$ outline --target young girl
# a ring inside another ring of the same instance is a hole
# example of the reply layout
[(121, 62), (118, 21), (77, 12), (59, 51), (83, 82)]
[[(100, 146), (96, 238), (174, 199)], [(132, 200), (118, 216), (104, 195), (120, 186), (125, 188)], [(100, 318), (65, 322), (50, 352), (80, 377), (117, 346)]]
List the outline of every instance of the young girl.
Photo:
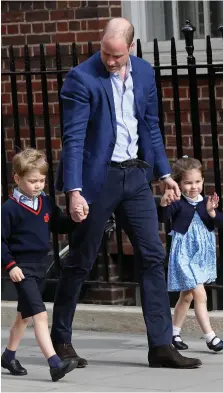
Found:
[(161, 200), (158, 210), (159, 222), (167, 222), (170, 218), (172, 222), (172, 241), (169, 259), (168, 274), (168, 291), (180, 291), (180, 296), (174, 311), (173, 322), (173, 344), (178, 350), (187, 349), (188, 347), (182, 340), (180, 334), (181, 328), (185, 319), (191, 303), (194, 299), (194, 309), (197, 320), (204, 334), (208, 348), (216, 352), (223, 350), (223, 341), (217, 337), (211, 327), (207, 307), (207, 298), (204, 284), (215, 281), (216, 277), (216, 249), (214, 228), (223, 226), (223, 214), (216, 210), (218, 203), (218, 197), (215, 193), (212, 197), (205, 198), (201, 195), (204, 183), (202, 164), (196, 159), (185, 156), (176, 162), (173, 168), (173, 177), (179, 185), (181, 192), (181, 196), (178, 201), (174, 196), (172, 190), (166, 190)]

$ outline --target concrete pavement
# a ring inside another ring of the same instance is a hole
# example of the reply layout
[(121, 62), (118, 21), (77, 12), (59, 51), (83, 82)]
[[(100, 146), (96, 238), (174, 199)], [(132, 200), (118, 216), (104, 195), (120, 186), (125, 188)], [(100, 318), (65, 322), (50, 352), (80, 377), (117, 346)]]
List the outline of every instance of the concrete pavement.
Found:
[[(223, 353), (212, 353), (206, 346), (204, 339), (190, 336), (184, 336), (185, 340), (189, 345), (189, 350), (183, 353), (188, 356), (199, 357), (203, 363), (202, 368), (191, 370), (157, 369), (149, 368), (147, 361), (147, 340), (145, 334), (112, 333), (85, 331), (74, 331), (73, 336), (74, 347), (80, 355), (88, 359), (89, 365), (84, 369), (76, 369), (62, 380), (55, 383), (51, 382), (47, 364), (36, 343), (32, 328), (28, 328), (17, 354), (22, 365), (28, 369), (28, 375), (23, 377), (11, 376), (7, 370), (2, 369), (2, 377), (1, 392), (8, 392), (132, 392), (223, 392)], [(4, 350), (7, 340), (9, 328), (2, 328), (2, 350)]]

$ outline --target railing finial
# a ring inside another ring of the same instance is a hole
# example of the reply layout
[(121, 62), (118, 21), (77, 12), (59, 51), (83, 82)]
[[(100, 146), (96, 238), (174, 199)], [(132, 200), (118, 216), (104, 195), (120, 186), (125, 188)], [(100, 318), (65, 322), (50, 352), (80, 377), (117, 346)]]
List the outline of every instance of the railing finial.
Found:
[(181, 31), (183, 32), (185, 40), (186, 46), (187, 47), (185, 47), (188, 54), (188, 58), (193, 58), (194, 47), (193, 45), (194, 33), (196, 30), (196, 28), (191, 24), (190, 20), (186, 20), (185, 25), (182, 27)]

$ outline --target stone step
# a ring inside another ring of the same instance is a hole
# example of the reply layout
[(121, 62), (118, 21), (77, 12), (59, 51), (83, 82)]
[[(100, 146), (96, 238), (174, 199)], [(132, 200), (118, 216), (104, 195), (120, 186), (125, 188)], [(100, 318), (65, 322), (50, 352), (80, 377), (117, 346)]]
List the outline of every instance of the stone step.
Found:
[[(140, 334), (141, 333), (145, 333), (145, 326), (141, 308), (136, 306), (120, 306), (96, 305), (78, 304), (73, 325), (73, 329), (123, 333), (123, 332)], [(10, 327), (16, 315), (17, 302), (3, 301), (1, 309), (1, 319), (2, 327)], [(202, 333), (195, 318), (193, 310), (190, 309), (183, 328), (183, 334), (189, 334), (195, 337), (201, 337)], [(223, 333), (223, 311), (211, 311), (209, 314), (213, 330), (217, 333)], [(45, 303), (47, 309), (49, 320), (49, 325), (51, 328), (52, 320), (53, 303)]]

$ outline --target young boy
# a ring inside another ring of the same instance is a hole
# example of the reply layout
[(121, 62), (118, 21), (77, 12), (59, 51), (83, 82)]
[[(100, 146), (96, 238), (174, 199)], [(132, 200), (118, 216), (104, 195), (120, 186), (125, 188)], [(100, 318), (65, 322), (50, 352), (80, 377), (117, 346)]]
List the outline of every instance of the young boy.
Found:
[(51, 340), (48, 328), (48, 321), (46, 309), (42, 299), (43, 286), (46, 273), (46, 267), (44, 260), (49, 251), (50, 231), (60, 233), (66, 233), (73, 228), (75, 224), (70, 218), (65, 216), (62, 212), (43, 191), (48, 170), (48, 165), (44, 152), (29, 148), (13, 156), (14, 180), (18, 187), (14, 190), (13, 195), (2, 206), (2, 263), (16, 287), (18, 298), (17, 317), (11, 329), (8, 344), (1, 358), (2, 367), (8, 369), (12, 375), (26, 375), (27, 371), (14, 356), (28, 323), (29, 317), (33, 319), (35, 336), (41, 350), (48, 361), (52, 380), (56, 381), (62, 378), (68, 373), (77, 367), (78, 362), (73, 360), (61, 360), (55, 353)]

